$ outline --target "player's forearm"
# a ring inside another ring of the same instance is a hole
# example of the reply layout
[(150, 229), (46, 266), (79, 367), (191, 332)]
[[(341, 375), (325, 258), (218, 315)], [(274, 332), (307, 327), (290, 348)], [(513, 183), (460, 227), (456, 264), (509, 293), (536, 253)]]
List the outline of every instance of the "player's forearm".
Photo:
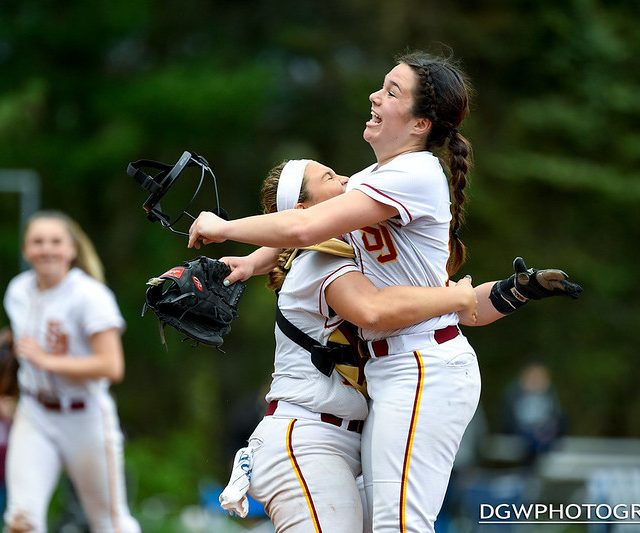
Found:
[(47, 354), (40, 365), (43, 369), (60, 375), (72, 380), (82, 380), (106, 378), (113, 383), (117, 383), (123, 380), (124, 374), (124, 362), (122, 358), (116, 354), (92, 354), (78, 357), (61, 355), (56, 355)]
[(365, 305), (365, 314), (368, 324), (361, 326), (367, 329), (378, 330), (396, 329), (410, 326), (423, 321), (446, 314), (461, 311), (472, 304), (472, 292), (456, 287), (421, 287), (393, 286), (380, 289)]
[(492, 288), (496, 281), (490, 281), (475, 287), (478, 305), (477, 310), (478, 318), (476, 323), (466, 323), (462, 321), (460, 322), (464, 325), (473, 326), (481, 326), (490, 324), (506, 316), (495, 309), (489, 297)]
[(268, 273), (276, 266), (278, 257), (281, 251), (280, 248), (261, 247), (256, 250), (247, 256), (247, 259), (250, 260), (253, 266), (253, 275), (262, 275)]
[(294, 248), (314, 244), (318, 242), (314, 233), (310, 233), (308, 226), (311, 221), (305, 215), (304, 210), (288, 210), (282, 212), (265, 215), (259, 215), (228, 221), (225, 225), (223, 233), (224, 239), (271, 248)]
[(457, 312), (475, 305), (475, 293), (470, 284), (451, 287), (419, 287), (397, 286), (377, 288), (361, 273), (352, 272), (342, 276), (329, 285), (325, 293), (328, 304), (339, 316), (365, 329), (381, 330), (402, 328), (451, 312)]
[(225, 221), (208, 212), (204, 212), (199, 215), (190, 228), (189, 246), (199, 246), (200, 241), (206, 244), (229, 240), (262, 246), (278, 248), (296, 248), (316, 244), (330, 238), (340, 236), (353, 230), (391, 218), (399, 213), (395, 208), (379, 203), (358, 191), (351, 191), (315, 205), (307, 209), (292, 209), (266, 215), (259, 215), (229, 221)]

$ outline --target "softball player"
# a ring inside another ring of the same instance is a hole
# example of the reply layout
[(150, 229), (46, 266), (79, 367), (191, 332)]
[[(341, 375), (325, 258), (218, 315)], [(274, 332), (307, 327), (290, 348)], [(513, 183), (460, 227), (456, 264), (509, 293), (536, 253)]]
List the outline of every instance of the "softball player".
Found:
[[(397, 64), (385, 77), (383, 87), (370, 95), (371, 116), (362, 135), (375, 151), (377, 162), (349, 180), (346, 193), (305, 210), (296, 210), (225, 221), (208, 212), (201, 213), (190, 227), (189, 248), (229, 239), (269, 247), (300, 247), (348, 233), (362, 272), (377, 286), (407, 285), (443, 287), (464, 261), (465, 250), (460, 237), (471, 146), (457, 129), (468, 114), (468, 89), (464, 74), (447, 60), (419, 52), (400, 57)], [(415, 325), (376, 332), (371, 328), (360, 328), (371, 357), (364, 368), (370, 395), (370, 413), (363, 428), (362, 459), (365, 487), (374, 532), (433, 533), (434, 524), (443, 500), (454, 459), (461, 437), (477, 406), (480, 390), (480, 377), (475, 352), (457, 327), (458, 317), (450, 312)], [(260, 249), (235, 265), (229, 283), (263, 271), (274, 259), (273, 249)], [(478, 299), (478, 326), (504, 316), (493, 305), (490, 293), (498, 285), (494, 281), (475, 288)], [(434, 150), (447, 159), (448, 179)]]
[[(254, 455), (249, 493), (264, 505), (278, 532), (306, 532), (351, 533), (363, 530), (361, 499), (355, 479), (360, 472), (360, 433), (369, 408), (364, 394), (335, 370), (325, 376), (314, 364), (308, 351), (292, 339), (279, 320), (275, 330), (276, 343), (275, 366), (271, 386), (266, 398), (268, 404), (267, 415), (250, 437), (248, 449), (240, 453)], [(298, 251), (292, 262), (290, 249), (280, 261), (291, 263), (285, 278), (276, 281), (272, 275), (272, 286), (279, 289), (278, 308), (288, 321), (319, 344), (326, 345), (333, 333), (341, 327), (343, 319), (334, 312), (338, 309), (354, 323), (374, 328), (396, 328), (449, 311), (454, 312), (475, 309), (475, 293), (468, 282), (452, 288), (389, 287), (378, 291), (360, 272), (352, 258), (333, 255), (348, 247), (341, 242), (325, 243), (324, 251)], [(346, 179), (318, 162), (300, 160), (275, 168), (263, 187), (263, 204), (267, 212), (294, 208), (305, 208), (344, 192)], [(235, 509), (241, 494), (229, 503), (226, 490), (222, 498), (225, 507)]]
[(26, 228), (23, 252), (32, 269), (17, 275), (10, 283), (5, 294), (4, 303), (15, 338), (15, 351), (20, 361), (19, 378), (20, 397), (9, 439), (7, 462), (7, 480), (8, 502), (4, 518), (7, 532), (45, 532), (48, 505), (63, 468), (69, 474), (93, 531), (100, 532), (138, 533), (141, 529), (128, 510), (125, 491), (123, 457), (123, 439), (114, 402), (108, 392), (109, 383), (121, 380), (125, 371), (120, 335), (124, 323), (113, 294), (102, 282), (102, 267), (91, 243), (75, 222), (61, 212), (47, 211), (33, 215)]

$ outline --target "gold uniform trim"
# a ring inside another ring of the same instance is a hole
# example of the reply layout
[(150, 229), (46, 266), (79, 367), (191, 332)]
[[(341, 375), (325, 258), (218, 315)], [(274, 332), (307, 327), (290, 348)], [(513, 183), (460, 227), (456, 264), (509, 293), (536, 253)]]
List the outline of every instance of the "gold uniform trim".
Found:
[(288, 455), (293, 468), (302, 490), (309, 510), (314, 527), (315, 533), (322, 533), (317, 512), (307, 483), (303, 475), (300, 467), (293, 451), (292, 434), (297, 419), (293, 418), (290, 422), (287, 429), (286, 443)]
[(342, 240), (336, 238), (332, 238), (321, 243), (295, 249), (284, 266), (284, 270), (289, 270), (293, 261), (297, 255), (299, 250), (309, 250), (322, 252), (341, 257), (354, 258), (355, 254), (352, 247)]
[(400, 513), (400, 524), (399, 522), (400, 533), (406, 533), (406, 515), (407, 493), (410, 464), (413, 444), (415, 436), (424, 384), (425, 376), (425, 370), (422, 355), (420, 351), (413, 352), (418, 372), (414, 401), (403, 465), (401, 482)]

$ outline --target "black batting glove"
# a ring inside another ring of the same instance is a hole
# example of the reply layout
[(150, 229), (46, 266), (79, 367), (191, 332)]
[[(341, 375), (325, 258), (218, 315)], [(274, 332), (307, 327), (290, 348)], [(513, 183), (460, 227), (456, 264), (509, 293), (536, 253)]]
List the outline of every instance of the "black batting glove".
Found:
[(553, 296), (568, 296), (574, 299), (578, 298), (583, 290), (581, 286), (568, 281), (568, 275), (560, 269), (548, 269), (540, 270), (533, 268), (527, 268), (524, 260), (520, 257), (516, 257), (513, 264), (515, 273), (508, 278), (495, 283), (490, 294), (491, 302), (498, 311), (503, 314), (509, 314), (521, 307), (531, 299), (536, 300)]

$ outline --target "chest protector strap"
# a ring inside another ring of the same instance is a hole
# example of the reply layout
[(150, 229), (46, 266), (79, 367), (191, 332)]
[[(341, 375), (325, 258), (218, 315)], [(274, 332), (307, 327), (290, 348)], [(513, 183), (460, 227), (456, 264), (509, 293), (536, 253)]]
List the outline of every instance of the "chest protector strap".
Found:
[[(291, 340), (310, 353), (312, 362), (316, 368), (326, 376), (330, 376), (336, 365), (358, 366), (358, 356), (352, 345), (332, 342), (330, 341), (324, 346), (291, 323), (282, 313), (277, 305), (276, 310), (276, 322), (281, 331)], [(318, 244), (301, 249), (321, 252), (342, 257), (354, 257), (353, 249), (345, 242), (335, 238)], [(289, 269), (293, 260), (299, 251), (295, 250), (285, 266), (285, 270)]]
[(326, 346), (322, 345), (316, 340), (306, 334), (290, 322), (282, 313), (278, 305), (276, 308), (276, 322), (281, 331), (291, 340), (310, 353), (311, 360), (315, 367), (326, 376), (330, 376), (337, 364), (341, 365), (358, 366), (358, 358), (354, 349), (349, 345), (328, 342)]

